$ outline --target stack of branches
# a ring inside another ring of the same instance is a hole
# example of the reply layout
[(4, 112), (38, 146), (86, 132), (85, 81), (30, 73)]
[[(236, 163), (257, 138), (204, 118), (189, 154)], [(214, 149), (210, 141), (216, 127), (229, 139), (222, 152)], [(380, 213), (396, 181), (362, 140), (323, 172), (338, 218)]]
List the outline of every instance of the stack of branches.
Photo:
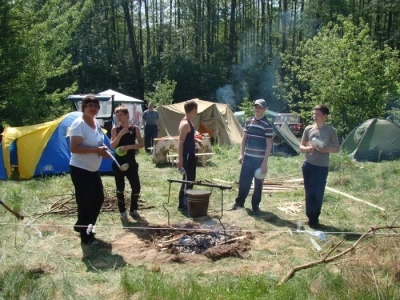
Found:
[[(293, 177), (298, 177), (298, 175), (289, 175), (282, 177), (270, 178), (266, 178), (263, 183), (263, 193), (287, 192), (299, 190), (298, 189), (303, 189), (303, 182), (301, 181), (293, 181), (287, 180)], [(251, 192), (253, 191), (254, 187), (254, 182), (251, 187)]]
[[(56, 202), (50, 205), (48, 211), (43, 212), (35, 214), (38, 218), (48, 214), (75, 215), (77, 214), (77, 207), (74, 192), (69, 194), (57, 195), (50, 195), (44, 199), (57, 198)], [(116, 196), (115, 190), (111, 188), (104, 188), (104, 201), (101, 210), (103, 212), (109, 212), (118, 211), (118, 200)], [(139, 209), (147, 209), (155, 207), (153, 206), (147, 206), (142, 203), (146, 202), (143, 200), (139, 200)], [(131, 202), (126, 200), (130, 198), (130, 191), (125, 191), (124, 194), (125, 201), (128, 205)]]

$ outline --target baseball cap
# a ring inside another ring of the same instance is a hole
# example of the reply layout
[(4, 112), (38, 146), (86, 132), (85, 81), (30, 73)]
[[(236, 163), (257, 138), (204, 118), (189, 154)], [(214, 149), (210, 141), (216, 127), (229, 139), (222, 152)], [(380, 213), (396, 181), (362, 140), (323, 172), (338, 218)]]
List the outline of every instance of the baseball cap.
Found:
[(257, 105), (258, 105), (265, 108), (267, 107), (267, 104), (265, 100), (263, 99), (259, 99), (254, 101), (254, 106)]

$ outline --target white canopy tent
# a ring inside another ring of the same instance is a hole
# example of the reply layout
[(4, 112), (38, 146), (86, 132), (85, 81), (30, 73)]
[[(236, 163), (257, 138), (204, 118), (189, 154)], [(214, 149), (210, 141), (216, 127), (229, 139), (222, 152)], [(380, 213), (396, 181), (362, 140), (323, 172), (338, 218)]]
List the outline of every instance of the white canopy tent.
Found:
[[(123, 94), (110, 89), (99, 93), (98, 95), (103, 96), (110, 96), (114, 95), (114, 106), (118, 106), (123, 104), (127, 106), (129, 111), (130, 121), (133, 124), (140, 126), (142, 113), (143, 114), (142, 105), (145, 101), (132, 97)], [(101, 103), (99, 114), (111, 115), (112, 104), (111, 100)]]

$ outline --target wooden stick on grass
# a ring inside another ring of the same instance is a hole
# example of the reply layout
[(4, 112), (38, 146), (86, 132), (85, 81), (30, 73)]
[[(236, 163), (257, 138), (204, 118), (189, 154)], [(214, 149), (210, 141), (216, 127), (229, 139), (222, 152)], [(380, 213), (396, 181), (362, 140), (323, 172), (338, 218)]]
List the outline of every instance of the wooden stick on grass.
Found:
[(393, 229), (400, 228), (400, 226), (384, 226), (372, 228), (365, 233), (349, 248), (336, 255), (329, 257), (329, 256), (339, 245), (343, 243), (343, 241), (339, 242), (325, 257), (319, 260), (311, 262), (301, 265), (293, 267), (280, 281), (277, 286), (280, 286), (287, 282), (291, 278), (292, 278), (297, 271), (310, 268), (319, 264), (323, 263), (327, 263), (331, 262), (344, 255), (352, 251), (365, 239), (369, 237), (374, 235), (378, 230), (385, 229)]

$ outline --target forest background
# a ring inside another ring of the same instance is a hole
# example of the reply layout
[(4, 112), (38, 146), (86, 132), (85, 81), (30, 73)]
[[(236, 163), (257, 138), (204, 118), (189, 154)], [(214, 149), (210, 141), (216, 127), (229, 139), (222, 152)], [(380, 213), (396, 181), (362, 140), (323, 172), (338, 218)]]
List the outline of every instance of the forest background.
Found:
[(400, 66), (399, 54), (400, 38), (400, 0), (143, 0), (139, 1), (111, 0), (98, 1), (92, 0), (0, 0), (0, 121), (2, 126), (18, 126), (34, 124), (53, 119), (72, 110), (66, 98), (70, 94), (97, 93), (110, 88), (146, 101), (154, 101), (159, 105), (179, 102), (194, 98), (227, 103), (235, 110), (250, 101), (260, 98), (266, 99), (270, 109), (280, 112), (292, 111), (301, 114), (306, 121), (311, 119), (310, 111), (316, 103), (326, 103), (331, 109), (331, 122), (342, 136), (367, 118), (391, 116), (395, 120), (399, 120)]

